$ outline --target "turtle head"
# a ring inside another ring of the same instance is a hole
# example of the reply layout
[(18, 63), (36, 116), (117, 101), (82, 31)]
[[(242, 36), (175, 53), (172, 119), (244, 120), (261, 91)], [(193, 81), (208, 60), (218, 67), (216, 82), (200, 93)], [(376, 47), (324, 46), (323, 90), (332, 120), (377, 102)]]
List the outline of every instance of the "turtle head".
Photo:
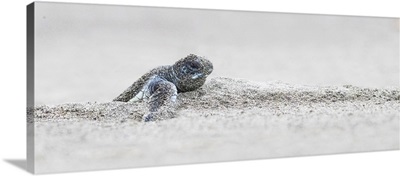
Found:
[(203, 57), (192, 54), (191, 54), (176, 62), (172, 67), (175, 75), (176, 75), (177, 80), (175, 83), (179, 91), (182, 92), (194, 90), (202, 86), (204, 83), (208, 75), (210, 75), (213, 70), (213, 66), (211, 62), (205, 58)]

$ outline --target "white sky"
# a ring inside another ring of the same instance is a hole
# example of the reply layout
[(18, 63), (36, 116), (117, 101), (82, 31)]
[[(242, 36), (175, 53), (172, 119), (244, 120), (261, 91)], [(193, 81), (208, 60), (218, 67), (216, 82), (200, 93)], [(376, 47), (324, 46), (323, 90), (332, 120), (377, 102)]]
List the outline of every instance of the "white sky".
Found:
[(193, 53), (208, 57), (214, 64), (214, 72), (210, 77), (222, 76), (247, 79), (257, 81), (273, 81), (278, 80), (289, 83), (309, 85), (341, 85), (348, 84), (365, 87), (376, 87), (399, 86), (399, 20), (395, 18), (385, 18), (315, 15), (274, 13), (202, 10), (121, 6), (90, 5), (36, 2), (35, 31), (35, 92), (36, 104), (56, 104), (68, 102), (77, 102), (96, 101), (101, 102), (110, 101), (143, 74), (154, 67), (171, 64), (190, 53)]

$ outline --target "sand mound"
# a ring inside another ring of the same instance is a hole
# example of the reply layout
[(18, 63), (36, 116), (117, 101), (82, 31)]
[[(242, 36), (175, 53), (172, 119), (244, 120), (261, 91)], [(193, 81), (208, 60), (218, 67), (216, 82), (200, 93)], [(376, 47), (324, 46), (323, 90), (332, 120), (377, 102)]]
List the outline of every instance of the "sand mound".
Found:
[[(400, 99), (400, 89), (377, 89), (361, 88), (353, 86), (333, 87), (318, 87), (286, 84), (279, 82), (262, 83), (230, 78), (213, 78), (201, 88), (195, 91), (179, 94), (178, 100), (179, 104), (178, 111), (184, 109), (202, 110), (206, 109), (211, 110), (222, 110), (231, 108), (236, 109), (242, 109), (254, 107), (265, 108), (269, 108), (272, 106), (284, 106), (303, 105), (321, 103), (326, 104), (338, 102), (372, 102), (375, 104), (383, 104), (387, 102), (398, 102)], [(61, 119), (69, 119), (73, 118), (99, 121), (106, 120), (114, 120), (118, 119), (122, 122), (133, 119), (139, 121), (145, 112), (145, 104), (142, 102), (129, 103), (117, 102), (97, 103), (89, 102), (87, 103), (70, 103), (53, 106), (40, 106), (35, 108), (35, 116), (39, 121)]]
[(147, 166), (250, 159), (309, 155), (399, 149), (400, 88), (374, 89), (351, 86), (333, 87), (301, 86), (277, 82), (262, 83), (228, 78), (215, 78), (210, 80), (201, 88), (195, 91), (179, 94), (178, 99), (180, 105), (177, 110), (176, 118), (154, 122), (143, 122), (139, 120), (146, 111), (144, 102), (132, 103), (113, 102), (101, 103), (70, 103), (52, 106), (39, 106), (29, 112), (35, 114), (35, 143), (36, 169), (37, 173)]

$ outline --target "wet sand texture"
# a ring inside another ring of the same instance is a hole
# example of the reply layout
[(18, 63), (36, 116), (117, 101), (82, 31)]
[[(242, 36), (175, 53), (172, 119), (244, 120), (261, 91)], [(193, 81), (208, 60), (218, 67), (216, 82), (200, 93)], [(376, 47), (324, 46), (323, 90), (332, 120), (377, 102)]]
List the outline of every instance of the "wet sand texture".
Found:
[(240, 160), (299, 156), (399, 149), (400, 87), (383, 89), (363, 88), (348, 85), (339, 87), (325, 87), (296, 85), (279, 82), (254, 82), (245, 80), (219, 77), (210, 79), (202, 88), (195, 91), (179, 94), (178, 99), (180, 104), (175, 118), (156, 122), (145, 123), (140, 120), (146, 109), (144, 102), (132, 103), (115, 102), (101, 103), (92, 102), (86, 103), (70, 103), (52, 106), (35, 106), (34, 119), (28, 119), (29, 123), (35, 122), (35, 169), (37, 173), (136, 167)]

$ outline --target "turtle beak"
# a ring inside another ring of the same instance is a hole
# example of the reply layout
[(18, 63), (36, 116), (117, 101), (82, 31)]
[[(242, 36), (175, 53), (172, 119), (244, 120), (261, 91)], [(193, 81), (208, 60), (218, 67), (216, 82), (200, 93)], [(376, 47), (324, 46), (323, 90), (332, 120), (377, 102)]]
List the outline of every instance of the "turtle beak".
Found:
[(209, 60), (205, 59), (204, 58), (203, 65), (204, 69), (205, 67), (205, 73), (206, 75), (210, 75), (212, 73), (213, 69), (213, 65)]
[(212, 66), (208, 69), (207, 73), (208, 71), (208, 74), (211, 74), (213, 70), (213, 66), (211, 65)]

